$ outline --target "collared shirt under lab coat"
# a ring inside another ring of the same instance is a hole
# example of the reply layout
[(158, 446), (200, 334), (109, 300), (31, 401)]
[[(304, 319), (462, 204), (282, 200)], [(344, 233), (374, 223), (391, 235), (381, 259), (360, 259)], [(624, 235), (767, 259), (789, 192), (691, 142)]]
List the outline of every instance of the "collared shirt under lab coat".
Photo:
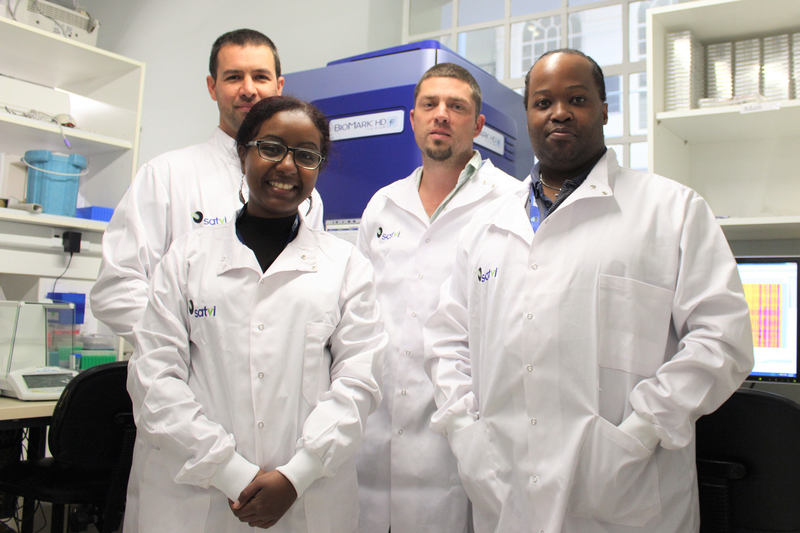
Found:
[(486, 159), (476, 174), (467, 181), (432, 224), (423, 207), (414, 174), (385, 187), (375, 194), (364, 211), (358, 237), (358, 245), (375, 267), (377, 294), (389, 339), (383, 370), (385, 387), (384, 402), (368, 421), (364, 443), (357, 457), (361, 506), (361, 533), (387, 533), (390, 526), (393, 533), (442, 533), (467, 531), (468, 503), (447, 440), (429, 429), (430, 416), (435, 409), (431, 383), (423, 369), (422, 325), (437, 305), (439, 288), (450, 272), (458, 233), (479, 207), (522, 187), (522, 183), (498, 169)]
[(358, 514), (357, 481), (353, 456), (361, 441), (366, 418), (380, 403), (380, 370), (386, 337), (378, 316), (371, 265), (354, 246), (326, 233), (308, 229), (303, 221), (296, 236), (263, 275), (254, 253), (236, 238), (235, 224), (191, 232), (175, 243), (155, 270), (145, 315), (134, 331), (137, 345), (129, 366), (128, 390), (131, 394), (138, 431), (125, 516), (125, 533), (252, 531), (235, 517), (227, 504), (251, 481), (259, 467), (267, 471), (278, 468), (293, 484), (301, 496), (270, 532), (355, 532)]
[[(242, 207), (239, 197), (242, 172), (234, 140), (220, 129), (216, 128), (207, 142), (162, 154), (142, 166), (117, 208), (103, 236), (102, 260), (98, 278), (90, 294), (92, 313), (114, 332), (133, 342), (132, 328), (143, 314), (147, 301), (147, 288), (154, 269), (174, 241), (187, 232), (207, 226), (223, 225), (233, 220), (236, 211)], [(312, 228), (323, 229), (322, 200), (314, 189), (312, 210), (306, 219)], [(307, 201), (300, 206), (300, 211), (305, 214)]]
[[(431, 427), (448, 435), (474, 508), (475, 532), (614, 533), (690, 533), (699, 529), (694, 443), (694, 420), (722, 404), (747, 376), (753, 364), (750, 319), (733, 256), (721, 230), (705, 201), (690, 189), (662, 177), (620, 168), (610, 149), (579, 188), (533, 232), (527, 210), (530, 185), (514, 199), (496, 202), (477, 213), (461, 235), (452, 277), (443, 287), (442, 301), (425, 328), (426, 368), (434, 380), (437, 408)], [(653, 451), (617, 426), (634, 412), (662, 441)]]

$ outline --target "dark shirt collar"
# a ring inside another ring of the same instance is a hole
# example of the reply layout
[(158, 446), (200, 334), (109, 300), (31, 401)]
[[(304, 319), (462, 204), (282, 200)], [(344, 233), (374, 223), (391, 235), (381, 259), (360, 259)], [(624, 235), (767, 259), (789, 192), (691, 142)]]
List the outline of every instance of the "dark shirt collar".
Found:
[(545, 217), (566, 200), (566, 198), (582, 184), (608, 149), (605, 148), (597, 157), (594, 162), (585, 172), (574, 178), (565, 180), (560, 191), (555, 201), (550, 200), (544, 193), (544, 189), (540, 177), (540, 162), (536, 163), (531, 172), (531, 182), (534, 198), (537, 201), (544, 207)]

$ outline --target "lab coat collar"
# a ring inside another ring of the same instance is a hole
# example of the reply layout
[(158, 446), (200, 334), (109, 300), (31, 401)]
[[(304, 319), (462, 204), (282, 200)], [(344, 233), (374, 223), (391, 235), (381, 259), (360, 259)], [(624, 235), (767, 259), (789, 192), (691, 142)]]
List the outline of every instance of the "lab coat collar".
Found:
[(514, 192), (513, 196), (500, 200), (501, 204), (497, 206), (493, 206), (494, 216), (488, 220), (488, 224), (517, 235), (530, 245), (533, 241), (534, 233), (527, 215), (527, 207), (529, 198), (531, 194), (531, 178), (529, 175), (523, 182), (523, 187)]
[(551, 216), (557, 213), (561, 209), (577, 201), (587, 198), (614, 197), (610, 177), (614, 177), (618, 174), (619, 168), (614, 151), (608, 148), (605, 153), (597, 162), (585, 180), (556, 210)]
[[(237, 238), (235, 222), (220, 228), (220, 236), (225, 237), (220, 244), (218, 255), (219, 259), (216, 273), (219, 277), (234, 269), (251, 269), (263, 276), (268, 276), (281, 271), (317, 272), (318, 267), (319, 233), (311, 230), (305, 220), (304, 213), (300, 212), (300, 224), (296, 236), (286, 247), (271, 266), (263, 274), (254, 253)], [(242, 213), (243, 208), (236, 212), (236, 220)]]
[[(489, 159), (485, 159), (478, 170), (452, 198), (438, 218), (440, 219), (457, 209), (477, 202), (492, 191), (498, 184), (496, 168)], [(430, 225), (430, 220), (422, 205), (416, 183), (416, 171), (408, 177), (391, 184), (384, 189), (384, 195), (397, 206), (424, 221), (426, 225)]]
[(565, 199), (565, 200), (554, 212), (547, 217), (556, 216), (561, 210), (578, 201), (588, 198), (613, 198), (613, 182), (619, 173), (619, 166), (617, 162), (615, 152), (609, 148), (605, 153), (597, 162), (581, 185)]
[[(613, 186), (620, 169), (615, 153), (610, 147), (593, 168), (581, 186), (573, 192), (555, 212), (548, 216), (557, 216), (559, 211), (578, 201), (588, 198), (613, 198)], [(523, 181), (523, 188), (515, 193), (514, 199), (509, 202), (514, 205), (522, 208), (501, 209), (488, 223), (499, 228), (516, 234), (530, 245), (533, 240), (534, 234), (527, 215), (527, 207), (531, 192), (532, 177), (530, 175)]]
[(493, 164), (490, 159), (485, 159), (480, 168), (451, 200), (443, 212), (440, 216), (444, 216), (449, 212), (461, 207), (470, 205), (481, 200), (485, 196), (498, 186), (496, 172), (496, 168)]
[(410, 176), (392, 183), (382, 191), (387, 200), (392, 202), (400, 208), (415, 216), (427, 224), (429, 224), (429, 218), (426, 214), (417, 190), (415, 181), (415, 173), (412, 173)]
[(217, 153), (222, 155), (225, 162), (241, 170), (241, 166), (236, 147), (236, 141), (223, 131), (217, 126), (208, 142), (214, 148), (209, 153)]

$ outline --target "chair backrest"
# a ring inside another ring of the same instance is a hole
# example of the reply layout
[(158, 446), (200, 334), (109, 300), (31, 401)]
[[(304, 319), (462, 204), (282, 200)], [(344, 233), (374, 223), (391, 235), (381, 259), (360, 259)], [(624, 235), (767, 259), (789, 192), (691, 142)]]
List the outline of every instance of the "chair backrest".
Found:
[(753, 389), (740, 389), (715, 412), (699, 419), (697, 423), (697, 446), (698, 474), (700, 485), (701, 532), (714, 531), (800, 532), (800, 404), (777, 394)]
[(54, 409), (48, 442), (52, 456), (58, 461), (66, 465), (96, 468), (111, 467), (118, 458), (123, 438), (125, 421), (132, 419), (132, 404), (126, 388), (127, 374), (127, 362), (122, 361), (95, 366), (80, 373), (68, 383)]

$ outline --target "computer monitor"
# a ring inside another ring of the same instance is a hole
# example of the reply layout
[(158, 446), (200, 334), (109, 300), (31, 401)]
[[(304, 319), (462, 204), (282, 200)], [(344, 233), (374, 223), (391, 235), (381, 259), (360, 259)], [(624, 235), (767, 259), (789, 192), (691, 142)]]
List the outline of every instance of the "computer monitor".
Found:
[(798, 368), (799, 364), (798, 339), (799, 320), (798, 315), (798, 278), (800, 263), (800, 258), (771, 257), (767, 258), (743, 258), (737, 258), (739, 274), (744, 287), (745, 295), (749, 307), (753, 334), (755, 365), (747, 380), (757, 382), (798, 383)]

